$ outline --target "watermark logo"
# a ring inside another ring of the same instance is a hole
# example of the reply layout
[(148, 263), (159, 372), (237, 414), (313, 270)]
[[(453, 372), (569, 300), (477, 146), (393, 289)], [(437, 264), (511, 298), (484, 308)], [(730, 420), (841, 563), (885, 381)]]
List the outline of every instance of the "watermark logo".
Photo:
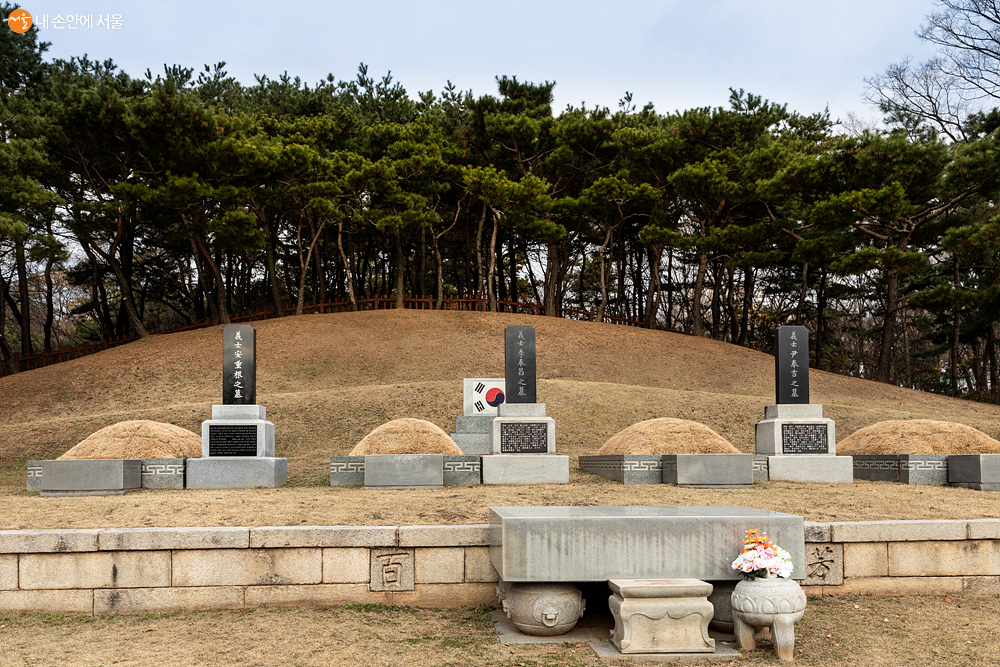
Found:
[(25, 33), (32, 27), (32, 18), (29, 12), (23, 9), (16, 9), (10, 13), (7, 22), (10, 29), (17, 33)]

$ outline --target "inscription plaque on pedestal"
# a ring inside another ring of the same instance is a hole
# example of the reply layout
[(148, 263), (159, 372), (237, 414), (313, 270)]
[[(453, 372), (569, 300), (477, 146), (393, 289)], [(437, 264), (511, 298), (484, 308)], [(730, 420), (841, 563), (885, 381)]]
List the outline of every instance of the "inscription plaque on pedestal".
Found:
[(209, 424), (209, 457), (257, 457), (257, 428), (255, 424), (245, 425), (223, 424)]
[(828, 454), (828, 436), (826, 424), (804, 424), (786, 423), (781, 425), (782, 435), (782, 454)]
[(505, 328), (505, 371), (506, 403), (536, 403), (536, 356), (535, 333), (534, 327), (529, 325), (510, 325)]
[(809, 363), (808, 330), (803, 326), (782, 326), (777, 328), (775, 357), (776, 369), (776, 404), (809, 404), (809, 384), (808, 371)]
[(536, 423), (514, 422), (512, 423), (500, 423), (500, 453), (505, 454), (530, 453), (548, 453), (547, 431), (548, 427), (546, 423)]
[(230, 324), (223, 328), (223, 405), (256, 405), (255, 386), (255, 330), (250, 324)]

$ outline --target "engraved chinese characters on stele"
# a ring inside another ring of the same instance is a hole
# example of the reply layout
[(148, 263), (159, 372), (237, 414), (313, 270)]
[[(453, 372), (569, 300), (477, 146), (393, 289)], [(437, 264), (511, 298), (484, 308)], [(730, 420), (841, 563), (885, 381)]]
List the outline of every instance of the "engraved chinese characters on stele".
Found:
[(255, 330), (250, 324), (230, 324), (223, 329), (223, 405), (256, 405), (255, 362)]
[(505, 402), (509, 404), (526, 403), (537, 403), (536, 378), (536, 352), (534, 327), (529, 325), (510, 325), (505, 328), (505, 377), (506, 395)]
[(776, 404), (809, 404), (809, 382), (808, 373), (809, 361), (808, 330), (802, 326), (782, 326), (777, 329), (775, 356), (776, 400)]

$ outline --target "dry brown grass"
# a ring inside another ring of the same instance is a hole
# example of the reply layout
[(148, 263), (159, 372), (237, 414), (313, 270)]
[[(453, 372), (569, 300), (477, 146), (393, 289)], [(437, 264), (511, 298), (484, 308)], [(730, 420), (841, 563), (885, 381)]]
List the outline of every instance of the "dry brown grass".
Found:
[(391, 421), (376, 428), (362, 439), (350, 452), (349, 456), (408, 454), (427, 454), (462, 455), (462, 451), (449, 436), (440, 428), (428, 421), (410, 418), (404, 418)]
[(192, 432), (174, 425), (146, 420), (129, 420), (105, 427), (91, 435), (59, 457), (59, 460), (102, 459), (188, 458), (200, 458), (202, 451), (201, 437)]
[(886, 455), (909, 454), (946, 455), (1000, 453), (1000, 442), (969, 426), (952, 422), (924, 419), (908, 420), (888, 420), (861, 429), (837, 444), (837, 453), (847, 455)]
[(621, 455), (625, 454), (640, 455), (674, 454), (695, 453), (712, 454), (741, 453), (737, 449), (711, 429), (704, 425), (693, 421), (671, 418), (658, 418), (638, 423), (620, 432), (608, 440), (598, 451), (598, 455)]
[[(273, 608), (104, 618), (20, 615), (0, 615), (0, 654), (7, 665), (58, 665), (69, 667), (172, 665), (177, 667), (246, 665), (264, 667), (351, 665), (368, 666), (400, 665), (481, 667), (514, 666), (518, 667), (636, 665), (653, 663), (599, 660), (586, 643), (500, 644), (485, 609), (421, 610), (359, 605), (339, 608)], [(1000, 617), (1000, 599), (914, 597), (896, 598), (850, 596), (841, 598), (810, 598), (803, 620), (796, 627), (795, 663), (803, 667), (909, 667), (913, 665), (977, 667), (996, 664), (996, 618)], [(765, 640), (756, 651), (727, 664), (754, 667), (779, 664), (776, 655)]]

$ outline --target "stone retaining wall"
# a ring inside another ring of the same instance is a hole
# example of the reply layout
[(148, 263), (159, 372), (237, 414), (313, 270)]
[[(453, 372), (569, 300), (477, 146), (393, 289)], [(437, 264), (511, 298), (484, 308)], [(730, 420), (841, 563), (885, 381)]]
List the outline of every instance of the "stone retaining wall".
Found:
[(808, 595), (870, 594), (881, 595), (955, 595), (994, 596), (1000, 594), (1000, 519), (936, 520), (805, 523), (807, 577), (803, 584)]
[(494, 604), (497, 575), (488, 559), (488, 525), (476, 526), (191, 528), (0, 531), (0, 613), (22, 612), (99, 615), (174, 611), (184, 609), (242, 608), (275, 605), (331, 605), (370, 603), (424, 607)]
[[(0, 613), (16, 612), (99, 615), (279, 605), (330, 605), (372, 603), (425, 607), (494, 604), (497, 573), (489, 562), (487, 525), (474, 526), (186, 528), (0, 531)], [(1000, 595), (1000, 519), (805, 523), (807, 577), (803, 584), (808, 595), (868, 594), (891, 595)]]

